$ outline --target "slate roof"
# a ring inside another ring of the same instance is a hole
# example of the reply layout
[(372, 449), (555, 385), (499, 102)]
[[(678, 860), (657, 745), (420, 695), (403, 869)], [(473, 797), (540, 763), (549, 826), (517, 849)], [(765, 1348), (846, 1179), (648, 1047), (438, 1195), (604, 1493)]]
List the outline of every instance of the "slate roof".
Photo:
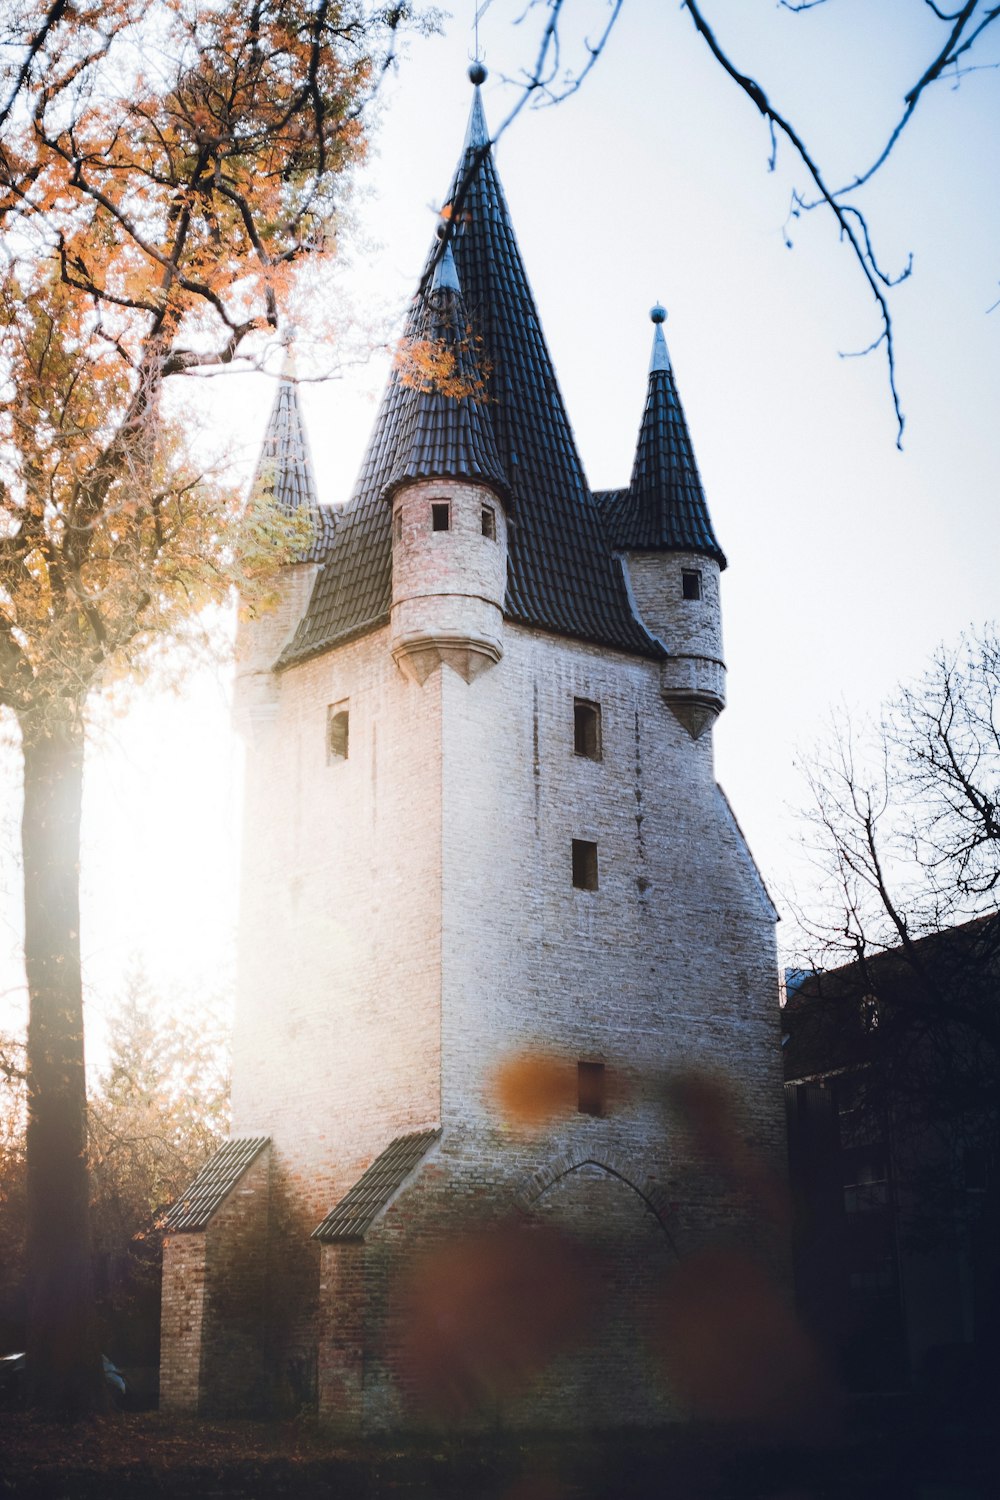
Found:
[(291, 516), (306, 508), (315, 523), (313, 541), (297, 561), (320, 561), (332, 542), (333, 516), (330, 510), (319, 506), (306, 433), (300, 410), (296, 384), (284, 375), (279, 383), (268, 422), (251, 488), (252, 492), (262, 486), (272, 495), (278, 509)]
[[(622, 570), (603, 531), (599, 509), (588, 488), (519, 251), (489, 141), (477, 87), (465, 147), (452, 183), (444, 215), (468, 321), (488, 399), (488, 410), (508, 500), (509, 529), (507, 617), (525, 624), (655, 657), (664, 653), (632, 615)], [(306, 613), (281, 664), (304, 658), (387, 620), (391, 597), (391, 518), (385, 490), (400, 479), (401, 451), (437, 452), (446, 439), (434, 426), (441, 416), (427, 405), (417, 411), (397, 365), (391, 373), (363, 464), (348, 506), (341, 511)], [(414, 299), (403, 340), (417, 338), (427, 319), (426, 292)], [(420, 285), (428, 288), (442, 250), (434, 243)]]
[(159, 1227), (169, 1232), (202, 1230), (235, 1186), (243, 1174), (269, 1142), (268, 1136), (231, 1139), (223, 1145), (200, 1171), (190, 1186), (172, 1206), (161, 1221)]
[(313, 1232), (312, 1237), (323, 1242), (356, 1241), (362, 1239), (376, 1217), (386, 1206), (407, 1177), (419, 1163), (431, 1145), (441, 1137), (441, 1129), (431, 1129), (396, 1138), (376, 1159), (347, 1194)]
[[(445, 246), (429, 295), (418, 303), (406, 377), (401, 382), (395, 453), (382, 491), (386, 500), (403, 482), (430, 478), (465, 478), (488, 484), (503, 498), (509, 490), (498, 452), (485, 388), (450, 245)], [(430, 351), (445, 362), (440, 376), (433, 367), (421, 369), (420, 360)]]
[(654, 341), (646, 403), (639, 434), (630, 486), (626, 489), (601, 492), (596, 496), (611, 544), (623, 550), (690, 551), (712, 555), (723, 569), (727, 562), (715, 536), (662, 329), (663, 310), (656, 308)]

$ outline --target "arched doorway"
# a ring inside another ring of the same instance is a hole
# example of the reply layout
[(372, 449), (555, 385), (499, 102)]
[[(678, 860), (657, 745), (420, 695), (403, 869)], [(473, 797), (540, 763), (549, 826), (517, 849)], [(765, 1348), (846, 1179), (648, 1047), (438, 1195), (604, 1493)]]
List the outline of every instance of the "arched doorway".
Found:
[(675, 1417), (649, 1337), (665, 1278), (678, 1258), (657, 1203), (617, 1166), (589, 1159), (563, 1166), (523, 1204), (526, 1223), (553, 1232), (582, 1247), (588, 1287), (586, 1311), (573, 1346), (554, 1358), (518, 1401), (512, 1416), (518, 1425), (608, 1427), (657, 1424)]

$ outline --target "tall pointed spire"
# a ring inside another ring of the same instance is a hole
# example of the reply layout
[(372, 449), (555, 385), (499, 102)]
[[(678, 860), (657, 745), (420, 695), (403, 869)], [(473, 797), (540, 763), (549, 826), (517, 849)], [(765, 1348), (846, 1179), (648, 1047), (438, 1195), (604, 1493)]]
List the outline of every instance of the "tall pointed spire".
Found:
[(318, 502), (307, 438), (300, 409), (294, 376), (294, 362), (290, 350), (285, 355), (284, 366), (266, 429), (251, 488), (252, 493), (262, 487), (272, 497), (276, 508), (286, 516), (296, 516), (306, 511), (312, 519), (314, 531), (313, 540), (296, 561), (317, 560), (322, 554), (327, 535), (326, 517)]
[(382, 490), (388, 498), (401, 483), (426, 478), (465, 479), (488, 484), (503, 497), (509, 490), (496, 445), (485, 388), (467, 318), (451, 244), (446, 241), (437, 264), (429, 294), (420, 300), (412, 334), (402, 343), (402, 371), (395, 454)]
[(724, 568), (727, 564), (713, 529), (663, 331), (666, 310), (658, 304), (650, 312), (654, 333), (646, 402), (637, 444), (629, 489), (610, 493), (603, 507), (606, 527), (616, 546), (624, 550), (700, 552), (712, 557)]
[(482, 101), (480, 85), (486, 80), (487, 71), (484, 65), (477, 60), (468, 68), (469, 77), (474, 86), (474, 94), (463, 148), (464, 152), (489, 145), (490, 140)]

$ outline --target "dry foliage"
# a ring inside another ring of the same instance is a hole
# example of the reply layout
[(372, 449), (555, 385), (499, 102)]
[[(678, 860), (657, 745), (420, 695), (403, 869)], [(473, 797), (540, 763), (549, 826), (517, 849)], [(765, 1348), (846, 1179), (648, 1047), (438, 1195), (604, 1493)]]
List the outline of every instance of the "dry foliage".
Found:
[(190, 413), (182, 423), (163, 403), (169, 376), (227, 364), (259, 347), (259, 335), (277, 326), (301, 264), (328, 252), (346, 174), (364, 152), (363, 112), (409, 9), (289, 0), (201, 4), (175, 0), (68, 5), (36, 2), (0, 10), (6, 62), (0, 75), (0, 227), (7, 237), (0, 301), (0, 697), (26, 728), (53, 713), (77, 715), (90, 688), (232, 585), (249, 588), (299, 541), (257, 513), (245, 523), (228, 486), (191, 460)]

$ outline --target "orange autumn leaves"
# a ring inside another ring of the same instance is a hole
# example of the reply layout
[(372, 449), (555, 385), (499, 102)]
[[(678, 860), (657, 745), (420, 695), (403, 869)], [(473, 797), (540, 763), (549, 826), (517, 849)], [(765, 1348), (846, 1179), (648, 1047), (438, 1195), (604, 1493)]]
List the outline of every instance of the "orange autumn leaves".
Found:
[(490, 366), (483, 353), (483, 340), (467, 327), (462, 335), (428, 337), (410, 336), (401, 338), (395, 346), (393, 364), (402, 385), (427, 394), (435, 394), (457, 401), (467, 398), (476, 401), (488, 401), (486, 382), (490, 373)]
[[(40, 47), (8, 123), (0, 159), (0, 222), (38, 232), (63, 281), (115, 315), (115, 330), (133, 359), (150, 323), (172, 338), (185, 318), (195, 314), (217, 339), (220, 325), (232, 336), (271, 322), (289, 286), (288, 268), (322, 242), (344, 171), (364, 153), (361, 109), (369, 92), (380, 36), (339, 5), (317, 7), (306, 0), (267, 0), (251, 9), (234, 2), (197, 5), (176, 0), (104, 0), (104, 4), (67, 7)], [(23, 17), (26, 32), (40, 29), (48, 7), (37, 3)], [(146, 314), (137, 326), (125, 313)]]
[(367, 14), (342, 3), (265, 0), (249, 8), (235, 0), (88, 0), (66, 7), (28, 0), (9, 21), (8, 48), (0, 57), (0, 225), (8, 256), (0, 276), (0, 699), (26, 723), (55, 711), (77, 717), (90, 690), (111, 676), (133, 670), (148, 643), (183, 636), (193, 615), (236, 585), (249, 594), (302, 540), (295, 522), (288, 537), (258, 495), (244, 514), (232, 487), (193, 456), (191, 411), (180, 417), (163, 396), (171, 376), (261, 353), (260, 334), (276, 327), (296, 288), (299, 265), (326, 252), (348, 171), (364, 156), (364, 111), (407, 6)]

